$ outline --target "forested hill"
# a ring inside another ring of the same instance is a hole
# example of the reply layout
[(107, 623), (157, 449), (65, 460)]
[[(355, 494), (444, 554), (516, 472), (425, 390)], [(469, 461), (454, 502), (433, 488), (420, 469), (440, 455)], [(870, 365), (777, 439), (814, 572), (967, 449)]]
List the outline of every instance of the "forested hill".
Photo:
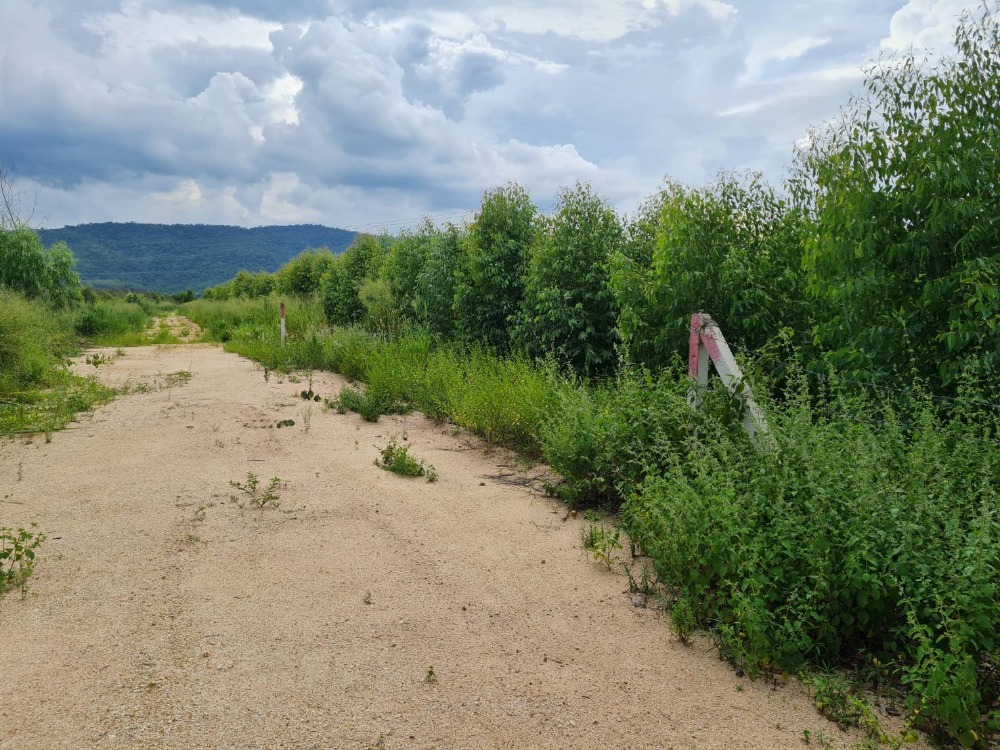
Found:
[(355, 234), (345, 230), (316, 225), (271, 226), (252, 228), (215, 225), (177, 225), (126, 223), (97, 223), (38, 230), (43, 242), (48, 247), (61, 240), (68, 245), (77, 259), (77, 270), (83, 282), (98, 289), (123, 288), (174, 293), (190, 288), (197, 292), (230, 279), (241, 269), (272, 272), (306, 248), (326, 247), (338, 254), (351, 243)]

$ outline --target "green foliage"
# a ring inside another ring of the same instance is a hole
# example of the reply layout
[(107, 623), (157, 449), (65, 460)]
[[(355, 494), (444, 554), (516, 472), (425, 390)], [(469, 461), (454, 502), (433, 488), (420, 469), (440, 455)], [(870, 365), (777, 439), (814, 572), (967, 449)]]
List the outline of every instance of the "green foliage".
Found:
[(124, 335), (144, 332), (152, 323), (151, 317), (139, 302), (137, 296), (132, 295), (135, 301), (124, 299), (104, 299), (79, 306), (73, 313), (73, 326), (76, 334), (87, 339), (93, 345), (109, 345), (117, 343)]
[(686, 399), (689, 384), (685, 376), (667, 370), (654, 376), (646, 370), (622, 371), (615, 379), (591, 385), (566, 383), (556, 390), (554, 416), (539, 423), (539, 435), (543, 457), (565, 480), (554, 489), (559, 497), (572, 504), (618, 506), (627, 494), (642, 483), (649, 472), (661, 469), (694, 430), (700, 417), (689, 408)]
[(451, 358), (457, 364), (460, 380), (457, 384), (438, 373), (441, 382), (457, 385), (447, 398), (447, 419), (492, 443), (501, 443), (532, 453), (540, 451), (538, 437), (542, 424), (548, 419), (555, 401), (557, 384), (552, 373), (535, 367), (530, 360), (521, 356), (500, 357), (485, 351), (474, 349), (461, 358)]
[(399, 475), (412, 477), (423, 476), (430, 482), (435, 482), (438, 478), (436, 470), (422, 460), (415, 459), (409, 453), (411, 445), (400, 445), (396, 438), (392, 437), (384, 448), (379, 449), (380, 458), (375, 461), (376, 466), (383, 469)]
[(648, 363), (657, 361), (656, 343), (658, 331), (658, 311), (646, 301), (659, 221), (669, 197), (668, 191), (661, 190), (642, 203), (637, 212), (626, 220), (622, 245), (619, 252), (610, 254), (609, 267), (612, 287), (618, 311), (617, 333), (633, 363)]
[(541, 223), (534, 242), (525, 278), (525, 287), (518, 336), (530, 352), (538, 356), (552, 355), (581, 374), (596, 375), (609, 373), (615, 365), (616, 305), (609, 284), (608, 260), (611, 254), (621, 251), (623, 232), (615, 211), (587, 185), (578, 184), (561, 192), (555, 215), (551, 220)]
[(368, 234), (359, 234), (341, 256), (330, 265), (322, 278), (321, 289), (325, 314), (328, 321), (335, 325), (348, 325), (361, 322), (365, 315), (365, 308), (358, 293), (366, 278), (374, 277), (381, 266), (385, 256), (385, 246), (375, 236)]
[(454, 308), (457, 273), (464, 258), (463, 244), (463, 234), (456, 226), (450, 225), (432, 234), (427, 247), (425, 263), (416, 278), (413, 304), (417, 319), (432, 334), (441, 338), (452, 338), (456, 333)]
[(230, 481), (229, 485), (242, 492), (241, 496), (232, 495), (231, 499), (242, 507), (247, 501), (256, 508), (277, 507), (280, 503), (280, 496), (277, 491), (285, 485), (284, 481), (278, 477), (272, 477), (266, 487), (262, 487), (260, 479), (252, 472), (248, 472), (245, 482)]
[[(647, 206), (624, 249), (613, 261), (612, 285), (621, 310), (618, 327), (632, 361), (661, 368), (677, 355), (686, 355), (691, 313), (701, 311), (710, 312), (734, 348), (755, 349), (766, 343), (784, 327), (803, 334), (810, 327), (800, 263), (803, 223), (800, 213), (775, 194), (759, 175), (722, 175), (711, 188), (689, 189), (672, 182)], [(653, 244), (650, 249), (651, 210), (658, 210)]]
[(269, 296), (276, 288), (276, 276), (266, 272), (251, 273), (245, 270), (240, 270), (233, 278), (228, 281), (213, 287), (206, 288), (201, 295), (206, 299), (225, 300), (229, 299), (246, 298), (252, 299)]
[(56, 316), (40, 302), (26, 299), (23, 295), (0, 290), (0, 397), (19, 391), (52, 385), (56, 376), (56, 368), (71, 350), (71, 336), (65, 316)]
[(591, 553), (596, 560), (603, 563), (610, 571), (616, 559), (615, 553), (621, 550), (621, 530), (613, 526), (609, 527), (602, 523), (589, 522), (587, 526), (581, 527), (581, 545)]
[(835, 124), (811, 136), (810, 145), (798, 155), (792, 186), (800, 202), (811, 212), (815, 224), (804, 245), (811, 292), (831, 309), (829, 316), (817, 316), (817, 336), (832, 361), (851, 372), (854, 378), (885, 383), (897, 369), (913, 369), (949, 388), (972, 357), (994, 374), (1000, 369), (996, 338), (1000, 332), (1000, 229), (996, 221), (1000, 208), (995, 178), (1000, 168), (1000, 26), (997, 3), (990, 2), (976, 14), (965, 12), (956, 32), (957, 55), (930, 66), (921, 64), (912, 54), (870, 66), (866, 75), (867, 96), (851, 101)]
[(661, 579), (692, 604), (698, 623), (711, 626), (722, 651), (752, 673), (771, 664), (792, 672), (806, 664), (850, 663), (859, 657), (897, 664), (901, 678), (937, 733), (962, 740), (978, 730), (982, 699), (976, 669), (997, 647), (998, 602), (995, 577), (1000, 563), (1000, 484), (1000, 416), (965, 405), (946, 419), (932, 402), (916, 400), (906, 413), (839, 393), (818, 408), (803, 388), (784, 407), (773, 407), (768, 415), (774, 450), (758, 453), (722, 423), (708, 420), (630, 495), (624, 507), (628, 535), (652, 556)]
[(45, 534), (37, 531), (37, 524), (31, 524), (29, 529), (0, 527), (0, 599), (9, 589), (20, 589), (23, 598), (27, 591), (27, 581), (34, 569), (37, 550), (47, 538)]
[(381, 414), (391, 413), (391, 409), (376, 395), (345, 385), (341, 390), (336, 403), (338, 409), (355, 412), (359, 414), (364, 420), (372, 423), (377, 422)]
[(454, 309), (457, 330), (462, 339), (468, 342), (479, 342), (502, 353), (510, 349), (511, 343), (510, 328), (514, 317), (519, 311), (523, 294), (523, 277), (530, 248), (535, 236), (537, 210), (525, 189), (514, 183), (485, 192), (480, 209), (464, 241), (464, 257), (456, 279)]
[(401, 320), (415, 320), (418, 314), (420, 289), (418, 285), (418, 278), (425, 268), (437, 231), (428, 218), (416, 232), (405, 231), (391, 241), (390, 249), (380, 272), (380, 280), (386, 283), (391, 298), (396, 306), (395, 316)]
[(377, 279), (367, 278), (362, 282), (358, 292), (358, 297), (365, 310), (364, 324), (367, 329), (377, 335), (389, 338), (399, 336), (405, 327), (406, 323), (404, 312), (395, 298), (389, 283), (381, 278)]
[(850, 727), (862, 726), (871, 738), (880, 742), (886, 742), (887, 738), (872, 708), (862, 696), (856, 686), (850, 685), (844, 677), (835, 673), (820, 673), (804, 677), (806, 684), (811, 688), (817, 709), (826, 717), (837, 724), (840, 729), (845, 730)]
[(64, 243), (57, 243), (46, 251), (37, 232), (23, 226), (15, 229), (0, 229), (0, 287), (21, 293), (29, 298), (42, 300), (55, 308), (64, 308), (81, 299), (81, 282), (74, 270), (75, 260), (73, 254)]
[(280, 293), (304, 297), (319, 293), (323, 275), (335, 261), (335, 256), (327, 247), (315, 249), (308, 249), (293, 258), (280, 268), (275, 274), (275, 289)]

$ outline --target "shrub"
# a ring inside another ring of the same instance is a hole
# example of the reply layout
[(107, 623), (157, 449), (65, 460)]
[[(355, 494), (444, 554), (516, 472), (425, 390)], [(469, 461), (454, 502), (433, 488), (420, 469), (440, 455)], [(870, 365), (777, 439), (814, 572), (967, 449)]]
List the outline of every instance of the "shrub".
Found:
[(327, 247), (315, 249), (307, 249), (289, 261), (278, 270), (275, 275), (275, 290), (281, 293), (302, 297), (307, 297), (320, 292), (322, 277), (335, 261), (335, 256)]
[(998, 612), (996, 573), (1000, 561), (998, 495), (1000, 421), (995, 414), (959, 411), (945, 419), (932, 401), (914, 400), (906, 413), (861, 399), (838, 395), (820, 409), (802, 388), (784, 405), (769, 412), (773, 451), (756, 452), (721, 424), (707, 421), (628, 497), (624, 509), (628, 533), (653, 557), (659, 577), (693, 607), (698, 623), (712, 628), (723, 652), (751, 672), (773, 665), (791, 672), (807, 664), (893, 663), (911, 695), (911, 705), (939, 733), (971, 744), (984, 708), (976, 669), (995, 652)]
[(535, 356), (554, 356), (581, 374), (597, 375), (610, 373), (615, 366), (616, 306), (610, 287), (608, 260), (611, 254), (620, 251), (623, 235), (619, 220), (613, 209), (589, 187), (578, 183), (575, 187), (561, 192), (555, 215), (551, 220), (541, 223), (536, 235), (526, 273), (524, 297), (517, 336)]
[(757, 175), (722, 175), (711, 188), (689, 189), (671, 182), (649, 206), (657, 212), (654, 246), (648, 247), (650, 217), (645, 217), (622, 252), (613, 260), (612, 286), (621, 309), (618, 327), (632, 360), (651, 367), (665, 367), (675, 355), (686, 355), (690, 315), (702, 310), (714, 316), (733, 348), (751, 350), (763, 346), (784, 327), (802, 335), (809, 332), (810, 316), (805, 301), (805, 280), (800, 269), (803, 225), (800, 212), (783, 200)]

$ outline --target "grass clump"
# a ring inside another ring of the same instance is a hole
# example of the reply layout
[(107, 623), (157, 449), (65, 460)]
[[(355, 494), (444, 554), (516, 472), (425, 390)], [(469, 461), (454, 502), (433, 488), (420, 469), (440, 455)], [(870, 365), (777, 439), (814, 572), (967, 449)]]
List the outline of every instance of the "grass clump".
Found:
[(428, 482), (434, 482), (438, 480), (438, 475), (434, 467), (421, 460), (417, 460), (409, 454), (410, 445), (402, 446), (396, 438), (392, 437), (387, 445), (379, 450), (380, 456), (375, 462), (378, 467), (401, 476), (413, 477), (424, 476)]

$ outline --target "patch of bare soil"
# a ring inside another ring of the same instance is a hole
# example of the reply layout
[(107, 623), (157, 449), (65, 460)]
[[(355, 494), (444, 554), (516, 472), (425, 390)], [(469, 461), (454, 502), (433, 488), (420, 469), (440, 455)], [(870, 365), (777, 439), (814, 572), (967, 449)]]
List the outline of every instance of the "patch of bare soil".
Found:
[[(96, 372), (108, 384), (131, 386), (126, 394), (51, 440), (0, 442), (0, 525), (38, 524), (49, 534), (27, 600), (10, 593), (0, 605), (0, 748), (7, 750), (258, 748), (802, 748), (805, 729), (840, 749), (861, 738), (841, 732), (818, 715), (804, 689), (794, 681), (778, 685), (742, 680), (701, 641), (686, 647), (671, 634), (662, 611), (634, 606), (624, 577), (599, 566), (579, 547), (582, 521), (525, 484), (510, 481), (517, 461), (415, 414), (370, 424), (298, 397), (305, 385), (265, 375), (255, 364), (209, 345), (132, 348)], [(435, 465), (439, 482), (403, 478), (375, 467), (380, 448), (405, 432), (413, 454)], [(261, 490), (276, 476), (278, 498), (259, 508), (230, 482), (246, 483), (249, 472), (261, 478)], [(321, 395), (334, 395), (343, 380), (319, 373), (311, 385)]]

